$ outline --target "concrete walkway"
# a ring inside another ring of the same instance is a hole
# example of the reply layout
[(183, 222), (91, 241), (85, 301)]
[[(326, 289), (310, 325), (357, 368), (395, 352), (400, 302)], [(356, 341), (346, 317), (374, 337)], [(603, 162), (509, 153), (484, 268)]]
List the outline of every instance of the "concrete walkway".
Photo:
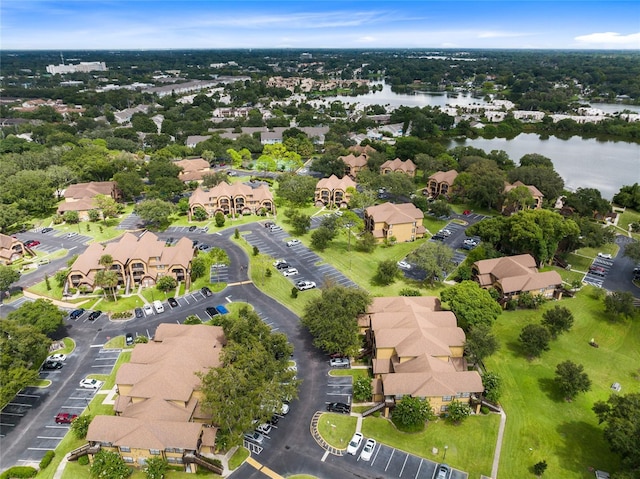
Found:
[(501, 417), (500, 422), (496, 445), (492, 467), (492, 471), (491, 475), (493, 479), (497, 479), (498, 473), (499, 463), (501, 452), (501, 450), (506, 422), (507, 417), (505, 412), (501, 408), (500, 415)]

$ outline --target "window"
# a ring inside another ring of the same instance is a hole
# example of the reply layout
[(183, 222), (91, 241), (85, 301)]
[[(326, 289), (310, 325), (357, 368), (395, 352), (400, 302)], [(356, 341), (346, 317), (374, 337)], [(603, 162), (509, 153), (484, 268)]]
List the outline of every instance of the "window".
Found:
[(127, 463), (133, 463), (134, 461), (132, 457), (124, 456), (122, 457), (124, 462)]
[(449, 406), (447, 405), (442, 405), (440, 409), (441, 413), (442, 411), (443, 413), (448, 411)]
[(131, 452), (130, 447), (125, 446), (121, 446), (120, 449), (121, 452)]
[(464, 392), (460, 394), (460, 397), (464, 398), (468, 398), (470, 397), (470, 393), (468, 392)]
[(452, 400), (452, 396), (443, 396), (442, 401), (445, 402), (450, 402)]
[(151, 449), (149, 450), (151, 455), (160, 455), (160, 450), (156, 449)]
[(175, 463), (177, 462), (177, 458), (173, 457), (168, 457), (167, 460), (168, 463)]

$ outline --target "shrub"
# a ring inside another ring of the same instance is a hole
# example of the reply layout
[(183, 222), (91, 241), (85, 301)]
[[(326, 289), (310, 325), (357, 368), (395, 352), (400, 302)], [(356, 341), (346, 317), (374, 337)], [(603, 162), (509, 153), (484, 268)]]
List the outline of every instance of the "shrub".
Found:
[(78, 464), (82, 466), (85, 466), (89, 464), (89, 459), (87, 455), (83, 455), (78, 458)]
[(408, 288), (404, 288), (400, 290), (400, 296), (413, 297), (417, 296), (421, 296), (420, 290), (416, 289)]
[(294, 285), (291, 290), (291, 297), (293, 298), (297, 298), (298, 296), (298, 290)]
[(0, 475), (0, 479), (19, 479), (35, 477), (38, 471), (34, 468), (29, 466), (15, 466), (8, 469)]
[(50, 450), (51, 451), (47, 451), (41, 460), (39, 464), (39, 469), (42, 470), (46, 468), (51, 462), (55, 456), (55, 452)]
[(488, 407), (486, 406), (481, 406), (480, 411), (483, 415), (489, 414), (490, 411)]

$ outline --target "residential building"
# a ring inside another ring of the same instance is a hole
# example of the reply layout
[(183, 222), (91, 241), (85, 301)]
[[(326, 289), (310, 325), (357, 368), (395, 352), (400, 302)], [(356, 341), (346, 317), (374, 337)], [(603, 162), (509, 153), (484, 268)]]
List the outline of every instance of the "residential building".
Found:
[(389, 202), (366, 208), (364, 217), (365, 229), (373, 234), (374, 238), (379, 242), (388, 241), (402, 242), (411, 241), (423, 237), (426, 230), (422, 223), (424, 216), (423, 212), (412, 203), (394, 204)]
[(275, 214), (275, 204), (273, 200), (273, 195), (267, 186), (263, 184), (255, 187), (249, 184), (243, 183), (235, 183), (231, 184), (223, 182), (209, 189), (197, 188), (193, 193), (189, 200), (190, 210), (192, 216), (196, 208), (203, 208), (211, 218), (218, 212), (226, 214), (242, 215), (268, 213)]
[(85, 73), (93, 71), (107, 71), (108, 69), (106, 66), (105, 62), (81, 62), (78, 64), (63, 64), (55, 65), (51, 64), (46, 66), (46, 71), (52, 75), (72, 73), (81, 72)]
[(204, 175), (211, 172), (210, 164), (207, 160), (200, 158), (195, 159), (185, 159), (177, 161), (173, 163), (183, 169), (178, 178), (185, 183), (194, 181), (201, 183)]
[(64, 190), (63, 194), (65, 201), (58, 206), (57, 212), (61, 215), (68, 211), (74, 211), (78, 212), (80, 220), (89, 220), (88, 211), (98, 208), (94, 201), (97, 195), (102, 195), (109, 196), (117, 201), (121, 198), (121, 193), (117, 186), (117, 183), (113, 181), (105, 181), (103, 182), (98, 182), (80, 183), (71, 185)]
[(483, 260), (475, 262), (472, 267), (472, 272), (475, 280), (485, 289), (492, 288), (498, 291), (500, 300), (503, 304), (512, 299), (517, 299), (521, 293), (527, 292), (533, 295), (539, 295), (549, 299), (560, 299), (562, 295), (562, 279), (557, 271), (538, 272), (535, 259), (529, 253), (513, 256)]
[(21, 258), (29, 251), (24, 245), (23, 242), (16, 238), (0, 233), (0, 264), (9, 265)]
[(345, 156), (338, 156), (344, 162), (347, 167), (347, 174), (353, 179), (355, 179), (357, 175), (362, 169), (366, 167), (367, 161), (367, 156), (363, 155), (356, 156), (352, 153)]
[(358, 155), (363, 155), (368, 158), (371, 154), (377, 152), (377, 150), (370, 145), (368, 144), (363, 146), (359, 144), (349, 147), (349, 151), (350, 151)]
[(380, 174), (384, 175), (388, 174), (392, 172), (397, 172), (405, 174), (410, 177), (414, 178), (417, 168), (417, 167), (411, 159), (404, 161), (398, 158), (397, 158), (393, 160), (388, 160), (380, 166)]
[(201, 381), (197, 374), (206, 373), (209, 369), (221, 366), (220, 354), (227, 341), (221, 327), (205, 325), (186, 325), (166, 323), (159, 325), (152, 340), (145, 344), (137, 344), (131, 354), (131, 361), (120, 366), (115, 379), (117, 395), (114, 406), (115, 416), (96, 415), (87, 432), (87, 450), (90, 460), (101, 450), (115, 452), (128, 464), (142, 468), (150, 457), (162, 458), (173, 465), (184, 465), (186, 472), (196, 472), (196, 463), (202, 465), (197, 459), (205, 455), (214, 453), (217, 428), (210, 426), (212, 416), (202, 409)]
[[(503, 194), (506, 195), (510, 191), (518, 187), (524, 186), (528, 189), (533, 199), (533, 202), (531, 206), (527, 206), (526, 209), (541, 209), (542, 207), (544, 195), (539, 189), (532, 185), (526, 185), (520, 181), (517, 181), (512, 184), (506, 183)], [(518, 207), (513, 205), (508, 205), (505, 203), (502, 208), (503, 213), (513, 213), (518, 211)]]
[(114, 260), (109, 269), (115, 271), (118, 277), (118, 286), (123, 286), (126, 291), (138, 286), (147, 287), (155, 285), (161, 276), (170, 276), (180, 282), (184, 282), (188, 285), (190, 281), (189, 271), (194, 252), (192, 242), (189, 238), (183, 237), (173, 246), (168, 246), (154, 234), (149, 231), (140, 236), (129, 233), (125, 233), (118, 241), (105, 244), (93, 243), (77, 258), (71, 267), (67, 281), (67, 288), (77, 288), (87, 291), (92, 291), (100, 286), (95, 282), (97, 272), (105, 269), (105, 266), (100, 264), (100, 259), (107, 254)]
[(445, 413), (453, 400), (471, 404), (477, 410), (479, 406), (478, 395), (484, 391), (481, 378), (477, 371), (468, 369), (464, 354), (465, 333), (458, 325), (454, 312), (441, 310), (439, 298), (434, 297), (376, 297), (366, 312), (358, 318), (359, 326), (366, 331), (367, 344), (371, 352), (373, 375), (372, 385), (373, 399), (377, 404), (371, 411), (384, 409), (385, 416), (404, 395), (427, 399), (435, 414)]
[(436, 199), (439, 195), (448, 196), (452, 186), (459, 173), (455, 170), (450, 170), (445, 172), (441, 171), (436, 172), (428, 178), (427, 187), (423, 189), (423, 194)]
[(347, 208), (351, 195), (347, 190), (350, 188), (356, 188), (356, 182), (346, 175), (342, 179), (332, 174), (329, 178), (323, 178), (318, 181), (315, 191), (315, 202), (316, 206), (321, 206)]

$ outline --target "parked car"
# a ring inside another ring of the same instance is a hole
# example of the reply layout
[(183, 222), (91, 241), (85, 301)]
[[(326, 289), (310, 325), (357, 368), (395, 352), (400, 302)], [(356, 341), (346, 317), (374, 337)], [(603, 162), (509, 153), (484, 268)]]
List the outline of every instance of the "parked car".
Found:
[(347, 450), (347, 454), (354, 455), (356, 454), (363, 440), (363, 436), (360, 432), (356, 432), (353, 436), (348, 445)]
[(79, 385), (81, 388), (90, 389), (98, 389), (102, 386), (103, 382), (96, 379), (92, 379), (86, 378), (80, 381)]
[(291, 268), (291, 267), (288, 263), (284, 262), (285, 263), (278, 263), (280, 264), (276, 265), (276, 269), (281, 270), (283, 270)]
[(34, 240), (29, 240), (25, 242), (24, 241), (24, 245), (29, 248), (32, 248), (41, 244), (40, 241)]
[(167, 239), (165, 243), (166, 246), (171, 246), (175, 240), (175, 238), (171, 237)]
[(201, 228), (201, 232), (205, 233), (208, 232), (209, 227), (207, 226), (205, 226)]
[(58, 361), (45, 361), (42, 366), (41, 370), (55, 370), (60, 369), (63, 367), (63, 363)]
[(308, 281), (303, 280), (296, 282), (295, 286), (298, 290), (302, 291), (315, 288), (316, 287), (316, 283), (312, 281)]
[(252, 431), (252, 432), (244, 434), (244, 438), (248, 441), (261, 445), (264, 443), (264, 435), (256, 431)]
[(268, 221), (264, 223), (264, 227), (267, 228), (272, 228), (270, 227), (275, 226), (275, 223), (270, 221)]
[(66, 355), (61, 353), (57, 353), (52, 355), (47, 358), (47, 361), (62, 362), (66, 361), (67, 357)]
[(203, 251), (204, 251), (210, 248), (210, 245), (204, 243), (197, 245), (198, 250)]
[(280, 412), (281, 415), (287, 415), (290, 409), (290, 406), (288, 402), (286, 401), (284, 401), (281, 407)]
[(134, 338), (132, 334), (131, 333), (127, 333), (125, 336), (125, 342), (127, 346), (132, 346), (134, 343)]
[(599, 252), (597, 256), (600, 258), (607, 259), (612, 259), (612, 254)]
[(295, 268), (289, 268), (281, 272), (286, 277), (296, 275), (298, 274), (298, 270)]
[(177, 301), (174, 297), (171, 297), (167, 299), (169, 305), (173, 308), (178, 307), (179, 305)]
[(273, 266), (277, 268), (279, 264), (286, 264), (286, 260), (282, 259), (276, 259), (272, 264)]
[(188, 230), (190, 232), (192, 232), (196, 230), (197, 228), (197, 226), (193, 225), (189, 227)]
[(294, 239), (287, 241), (286, 244), (289, 248), (290, 247), (301, 244), (301, 241), (298, 239)]
[(332, 358), (330, 361), (330, 365), (331, 367), (340, 368), (347, 368), (350, 366), (350, 362), (348, 358), (343, 357), (341, 358)]
[(411, 264), (410, 264), (404, 260), (402, 260), (397, 262), (398, 267), (402, 268), (400, 269), (410, 270), (411, 268)]
[(334, 412), (344, 414), (350, 414), (351, 410), (349, 405), (345, 403), (335, 402), (331, 403), (329, 403), (326, 408), (328, 412)]
[(259, 425), (256, 429), (256, 431), (264, 435), (268, 435), (271, 431), (272, 430), (272, 426), (270, 424), (266, 423)]
[(270, 232), (275, 232), (280, 231), (283, 229), (279, 226), (277, 225), (273, 225), (269, 228)]
[(211, 317), (215, 316), (219, 314), (218, 310), (214, 307), (208, 307), (204, 310), (206, 310), (207, 314)]
[(446, 464), (440, 464), (436, 469), (434, 476), (435, 479), (449, 479), (451, 474), (451, 470), (449, 466)]
[(147, 316), (150, 315), (154, 314), (153, 308), (150, 304), (146, 304), (143, 306), (143, 310), (144, 312)]
[(135, 315), (135, 317), (138, 318), (143, 318), (144, 316), (143, 309), (138, 307), (134, 309)]
[(274, 426), (278, 424), (280, 418), (278, 415), (274, 414), (267, 422), (269, 425)]
[(102, 311), (98, 310), (97, 311), (93, 311), (88, 317), (88, 320), (93, 321), (98, 318), (102, 315)]
[(360, 455), (360, 459), (364, 461), (369, 461), (371, 458), (375, 449), (377, 442), (373, 439), (367, 439), (367, 440), (364, 446)]
[(46, 227), (41, 230), (42, 235), (43, 234), (45, 234), (51, 231), (53, 231), (54, 228), (50, 227)]
[(445, 237), (448, 236), (449, 236), (453, 233), (449, 230), (447, 229), (443, 229), (438, 232), (438, 233), (444, 235)]
[(69, 232), (66, 236), (67, 238), (71, 238), (79, 235), (78, 234), (77, 232)]
[(78, 416), (77, 414), (73, 414), (60, 412), (56, 415), (55, 420), (56, 424), (71, 424), (73, 420), (75, 420)]
[(212, 292), (208, 287), (204, 286), (206, 287), (202, 287), (201, 290), (200, 290), (203, 295), (208, 297), (212, 295)]
[(80, 309), (73, 310), (70, 314), (70, 319), (76, 319), (83, 315), (85, 311), (85, 309), (83, 308), (78, 308)]
[(605, 276), (606, 272), (606, 271), (603, 267), (599, 266), (590, 266), (589, 271), (589, 273), (599, 276)]
[(161, 301), (157, 300), (154, 300), (153, 303), (153, 307), (155, 311), (155, 312), (159, 314), (164, 312), (164, 307)]
[(43, 265), (50, 264), (50, 259), (46, 258), (39, 260), (37, 264), (39, 265)]

